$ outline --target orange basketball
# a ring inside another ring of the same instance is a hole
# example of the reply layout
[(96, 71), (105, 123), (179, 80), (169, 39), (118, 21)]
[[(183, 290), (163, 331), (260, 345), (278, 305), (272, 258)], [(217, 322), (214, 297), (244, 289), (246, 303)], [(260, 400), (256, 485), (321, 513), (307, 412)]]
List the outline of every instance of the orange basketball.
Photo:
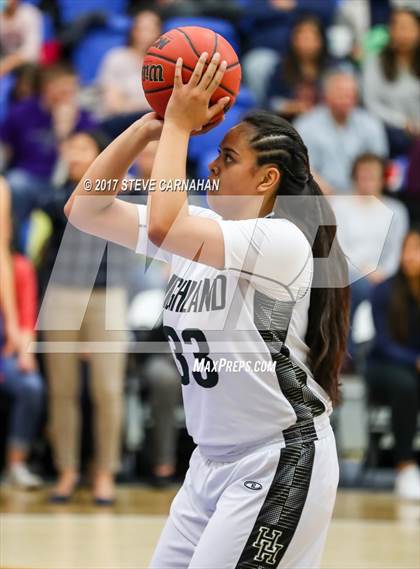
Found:
[[(164, 117), (167, 104), (172, 92), (174, 79), (175, 66), (178, 56), (183, 58), (183, 72), (182, 77), (184, 84), (188, 81), (200, 56), (204, 52), (209, 53), (207, 65), (210, 61), (215, 52), (220, 52), (221, 60), (226, 60), (227, 66), (222, 82), (212, 96), (211, 105), (224, 96), (230, 96), (231, 102), (224, 108), (225, 113), (234, 103), (239, 90), (241, 78), (241, 67), (236, 52), (226, 39), (212, 30), (203, 27), (190, 26), (172, 29), (164, 34), (152, 44), (145, 55), (142, 71), (142, 82), (144, 91), (149, 104), (160, 117)], [(217, 115), (212, 122), (217, 122), (221, 115)]]

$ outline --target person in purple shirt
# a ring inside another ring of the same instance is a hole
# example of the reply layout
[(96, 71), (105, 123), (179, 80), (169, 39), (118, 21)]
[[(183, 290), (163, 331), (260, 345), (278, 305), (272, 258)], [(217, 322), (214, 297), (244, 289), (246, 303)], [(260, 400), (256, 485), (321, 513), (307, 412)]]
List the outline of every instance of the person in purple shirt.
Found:
[(6, 176), (12, 191), (12, 205), (17, 224), (20, 225), (30, 214), (33, 209), (42, 206), (43, 199), (51, 189), (50, 180), (57, 160), (59, 145), (70, 133), (79, 130), (87, 130), (96, 126), (93, 117), (86, 111), (80, 109), (78, 101), (79, 86), (77, 76), (71, 68), (63, 64), (56, 64), (41, 71), (39, 95), (14, 105), (9, 111), (0, 127), (0, 141), (5, 148), (8, 167)]
[(420, 499), (420, 471), (414, 459), (413, 443), (417, 426), (418, 414), (420, 410), (420, 229), (412, 229), (407, 235), (404, 242), (399, 270), (395, 276), (383, 282), (374, 289), (371, 298), (373, 316), (376, 332), (371, 353), (367, 362), (366, 379), (371, 399), (390, 406), (392, 411), (392, 429), (395, 441), (395, 456), (397, 472), (395, 487), (396, 492), (400, 497), (408, 499)]

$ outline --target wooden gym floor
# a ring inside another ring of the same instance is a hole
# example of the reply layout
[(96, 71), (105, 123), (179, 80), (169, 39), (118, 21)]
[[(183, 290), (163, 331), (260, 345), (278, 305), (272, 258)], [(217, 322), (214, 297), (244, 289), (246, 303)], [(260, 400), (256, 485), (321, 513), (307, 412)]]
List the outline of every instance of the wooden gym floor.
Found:
[[(117, 503), (113, 508), (99, 509), (92, 506), (88, 492), (82, 489), (76, 493), (73, 503), (63, 506), (50, 505), (46, 502), (47, 490), (31, 493), (27, 493), (3, 487), (0, 491), (0, 568), (5, 569), (141, 569), (146, 568), (176, 490), (157, 491), (144, 487), (120, 486)], [(400, 501), (394, 498), (392, 494), (345, 491), (340, 490), (322, 564), (323, 569), (415, 569), (420, 567), (420, 504)]]

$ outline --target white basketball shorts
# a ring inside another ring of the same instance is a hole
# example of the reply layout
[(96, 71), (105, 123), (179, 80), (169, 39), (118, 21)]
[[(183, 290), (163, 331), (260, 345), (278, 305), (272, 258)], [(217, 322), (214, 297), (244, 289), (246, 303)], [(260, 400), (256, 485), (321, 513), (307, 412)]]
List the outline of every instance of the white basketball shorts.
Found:
[(335, 438), (327, 416), (321, 416), (309, 425), (289, 429), (284, 434), (284, 441), (261, 448), (239, 459), (228, 462), (211, 461), (202, 456), (198, 447), (193, 453), (185, 481), (172, 504), (169, 517), (163, 530), (151, 563), (150, 569), (309, 569), (319, 567), (335, 501), (339, 475)]

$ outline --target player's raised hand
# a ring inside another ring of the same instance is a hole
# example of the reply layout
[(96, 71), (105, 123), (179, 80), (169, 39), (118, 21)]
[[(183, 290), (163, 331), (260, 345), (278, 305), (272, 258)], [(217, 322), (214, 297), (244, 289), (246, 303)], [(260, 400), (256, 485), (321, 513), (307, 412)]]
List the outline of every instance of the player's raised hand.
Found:
[(209, 130), (209, 124), (217, 115), (222, 114), (223, 110), (230, 101), (229, 97), (220, 98), (214, 105), (209, 106), (211, 97), (221, 83), (227, 66), (226, 61), (220, 61), (220, 53), (215, 53), (205, 72), (204, 70), (208, 54), (203, 52), (197, 63), (188, 83), (184, 84), (182, 80), (182, 59), (178, 58), (175, 70), (174, 88), (165, 113), (165, 122), (172, 122), (189, 132), (200, 131), (205, 125), (205, 131)]
[(163, 125), (163, 121), (159, 117), (156, 112), (149, 112), (144, 115), (138, 120), (136, 124), (145, 132), (149, 141), (159, 140), (162, 131)]

